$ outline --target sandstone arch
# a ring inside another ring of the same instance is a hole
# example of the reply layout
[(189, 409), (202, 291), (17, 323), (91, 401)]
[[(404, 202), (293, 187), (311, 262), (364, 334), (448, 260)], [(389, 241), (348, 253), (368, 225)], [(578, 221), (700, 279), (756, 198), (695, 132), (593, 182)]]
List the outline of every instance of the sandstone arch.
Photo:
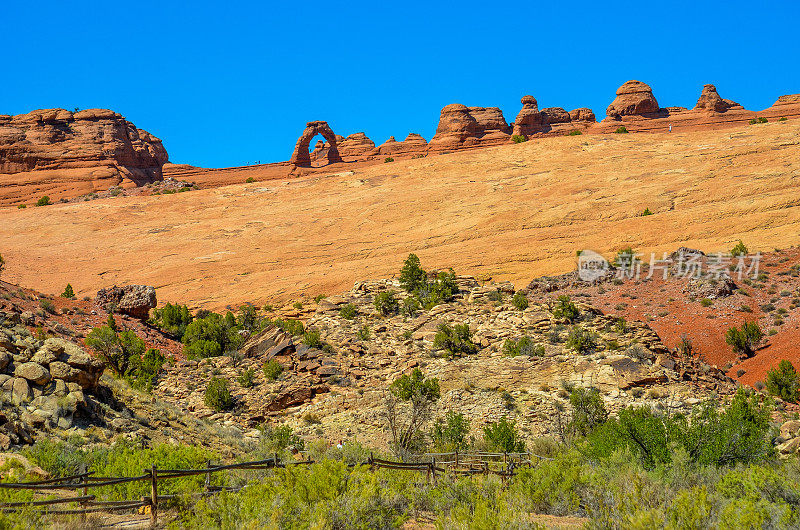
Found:
[(329, 144), (329, 148), (327, 154), (328, 163), (343, 162), (338, 150), (336, 136), (326, 121), (313, 121), (308, 123), (306, 128), (298, 140), (290, 161), (294, 166), (301, 167), (311, 167), (311, 159), (309, 151), (309, 142), (318, 134), (322, 135)]

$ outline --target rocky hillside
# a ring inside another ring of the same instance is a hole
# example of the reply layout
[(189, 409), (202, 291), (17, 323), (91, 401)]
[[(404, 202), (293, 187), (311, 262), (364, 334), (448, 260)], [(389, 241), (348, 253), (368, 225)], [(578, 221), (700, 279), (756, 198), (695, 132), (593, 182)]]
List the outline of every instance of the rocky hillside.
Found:
[(139, 129), (119, 114), (107, 109), (91, 109), (74, 112), (62, 109), (45, 109), (14, 116), (0, 115), (0, 205), (15, 205), (48, 195), (52, 201), (106, 190), (113, 186), (129, 187), (140, 186), (162, 179), (162, 167), (169, 159), (160, 139), (144, 130)]

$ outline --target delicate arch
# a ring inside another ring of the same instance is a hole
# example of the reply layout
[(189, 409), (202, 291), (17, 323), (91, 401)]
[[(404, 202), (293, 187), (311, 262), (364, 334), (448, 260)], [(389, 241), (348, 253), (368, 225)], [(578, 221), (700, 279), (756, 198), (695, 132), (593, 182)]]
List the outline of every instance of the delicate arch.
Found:
[(306, 128), (298, 140), (290, 161), (294, 166), (301, 167), (311, 167), (311, 159), (309, 151), (309, 142), (318, 134), (322, 135), (329, 144), (329, 148), (327, 154), (328, 163), (343, 162), (338, 150), (336, 137), (332, 130), (326, 121), (314, 121), (308, 122)]

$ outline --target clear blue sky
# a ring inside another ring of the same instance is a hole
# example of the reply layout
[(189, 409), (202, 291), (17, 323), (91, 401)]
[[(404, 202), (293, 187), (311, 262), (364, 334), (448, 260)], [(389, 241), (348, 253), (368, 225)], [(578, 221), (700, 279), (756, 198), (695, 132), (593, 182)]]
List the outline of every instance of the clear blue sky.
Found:
[(508, 122), (514, 119), (524, 94), (534, 94), (541, 106), (591, 107), (601, 120), (618, 86), (631, 78), (649, 83), (661, 106), (693, 106), (704, 83), (715, 83), (721, 95), (756, 110), (770, 106), (779, 95), (800, 92), (800, 47), (795, 27), (800, 17), (800, 2), (793, 0), (758, 3), (742, 1), (612, 2), (466, 2), (433, 4), (425, 2), (153, 2), (8, 1), (3, 4), (0, 43), (5, 58), (0, 85), (0, 114), (18, 114), (37, 108), (111, 108), (162, 139), (173, 162), (218, 167), (288, 159), (306, 120), (326, 119), (338, 135), (363, 131), (378, 144), (393, 134), (399, 141), (412, 131), (431, 139), (441, 107), (450, 103), (501, 107)]

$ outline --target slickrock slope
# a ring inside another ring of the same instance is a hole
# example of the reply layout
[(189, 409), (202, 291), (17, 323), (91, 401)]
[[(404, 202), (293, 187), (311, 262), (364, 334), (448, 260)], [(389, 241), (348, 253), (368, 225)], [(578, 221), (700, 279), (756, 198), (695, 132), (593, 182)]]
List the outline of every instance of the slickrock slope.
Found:
[[(69, 281), (81, 297), (111, 285), (143, 284), (156, 286), (160, 299), (217, 309), (247, 301), (258, 303), (341, 292), (359, 279), (390, 277), (411, 251), (433, 267), (452, 267), (459, 273), (490, 276), (524, 286), (532, 277), (574, 270), (576, 250), (590, 248), (611, 255), (628, 244), (643, 252), (670, 252), (683, 245), (709, 252), (730, 249), (740, 237), (755, 251), (796, 245), (800, 226), (800, 126), (792, 121), (744, 126), (736, 130), (663, 134), (560, 137), (359, 168), (352, 171), (199, 190), (167, 196), (121, 197), (38, 208), (0, 210), (0, 239), (7, 266), (2, 278), (57, 295)], [(655, 215), (639, 216), (648, 207)]]
[(146, 131), (137, 128), (118, 113), (103, 109), (92, 109), (75, 112), (59, 109), (47, 109), (14, 116), (0, 115), (0, 205), (24, 203), (48, 194), (52, 200), (105, 190), (112, 186), (134, 187), (162, 179), (162, 165), (168, 161), (168, 155), (160, 140)]

